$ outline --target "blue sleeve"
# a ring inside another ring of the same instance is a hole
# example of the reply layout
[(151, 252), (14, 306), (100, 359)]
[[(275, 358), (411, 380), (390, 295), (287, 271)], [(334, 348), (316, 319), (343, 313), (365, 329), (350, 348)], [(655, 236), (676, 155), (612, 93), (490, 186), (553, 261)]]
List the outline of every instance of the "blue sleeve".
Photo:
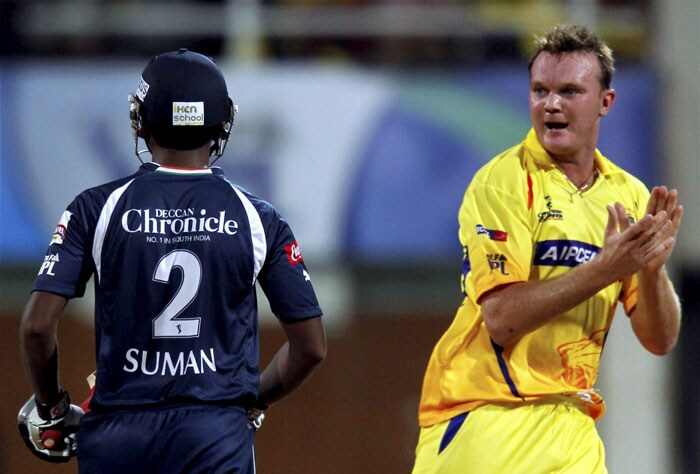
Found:
[(322, 312), (312, 285), (310, 276), (303, 259), (300, 248), (289, 226), (275, 210), (268, 208), (264, 219), (268, 244), (268, 255), (264, 265), (257, 278), (270, 304), (272, 312), (281, 320), (287, 323), (321, 316)]
[(35, 281), (32, 291), (44, 291), (54, 293), (69, 298), (80, 297), (84, 295), (86, 284), (94, 270), (91, 252), (91, 243), (94, 230), (90, 231), (89, 218), (91, 206), (87, 204), (86, 196), (84, 192), (74, 200), (62, 214), (52, 236), (51, 240)]

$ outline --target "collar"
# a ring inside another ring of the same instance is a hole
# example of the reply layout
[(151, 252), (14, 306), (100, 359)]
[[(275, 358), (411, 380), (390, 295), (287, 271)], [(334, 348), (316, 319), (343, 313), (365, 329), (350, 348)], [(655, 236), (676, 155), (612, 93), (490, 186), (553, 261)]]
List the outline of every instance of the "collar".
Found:
[(153, 162), (148, 162), (141, 165), (141, 169), (145, 171), (154, 172), (165, 174), (185, 176), (216, 175), (220, 175), (224, 173), (221, 168), (217, 166), (206, 168), (190, 168), (166, 166)]
[[(557, 167), (551, 156), (544, 148), (539, 141), (534, 128), (531, 128), (526, 137), (523, 143), (525, 150), (530, 157), (537, 165), (552, 169)], [(606, 157), (596, 148), (594, 159), (595, 165), (599, 172), (600, 176), (608, 176), (624, 172), (621, 168), (616, 165)]]

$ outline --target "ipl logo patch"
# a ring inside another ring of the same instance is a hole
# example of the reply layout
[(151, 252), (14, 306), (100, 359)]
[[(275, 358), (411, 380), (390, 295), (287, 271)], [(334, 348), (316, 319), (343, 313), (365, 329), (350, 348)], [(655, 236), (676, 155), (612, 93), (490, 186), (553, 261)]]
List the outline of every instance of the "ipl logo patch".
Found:
[(504, 275), (510, 275), (506, 272), (506, 268), (505, 268), (507, 260), (506, 256), (502, 254), (486, 254), (489, 263), (490, 271), (494, 271), (495, 270), (499, 271)]

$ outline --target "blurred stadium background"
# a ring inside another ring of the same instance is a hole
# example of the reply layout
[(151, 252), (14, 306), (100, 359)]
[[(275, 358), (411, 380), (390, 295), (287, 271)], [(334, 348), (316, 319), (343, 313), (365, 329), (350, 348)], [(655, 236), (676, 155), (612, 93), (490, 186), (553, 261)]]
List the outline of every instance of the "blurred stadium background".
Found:
[[(16, 413), (31, 391), (22, 373), (17, 340), (19, 316), (58, 216), (74, 195), (85, 188), (129, 173), (137, 167), (128, 121), (126, 96), (137, 84), (142, 67), (153, 54), (184, 47), (210, 55), (223, 67), (233, 100), (241, 107), (225, 157), (219, 162), (233, 179), (279, 206), (295, 230), (327, 317), (330, 355), (320, 370), (301, 390), (272, 409), (257, 439), (259, 473), (409, 473), (417, 435), (416, 412), (424, 368), (433, 345), (450, 321), (459, 302), (460, 247), (457, 238), (457, 209), (472, 172), (496, 153), (520, 141), (529, 128), (526, 67), (532, 34), (561, 21), (586, 24), (607, 39), (617, 54), (617, 104), (603, 124), (600, 150), (650, 185), (663, 184), (679, 188), (687, 213), (671, 270), (685, 304), (685, 317), (679, 346), (670, 357), (658, 358), (644, 352), (635, 340), (624, 315), (617, 318), (607, 342), (598, 386), (608, 403), (608, 412), (599, 424), (611, 473), (663, 474), (700, 472), (700, 236), (700, 32), (699, 0), (303, 1), (24, 0), (0, 2), (0, 321), (0, 472), (11, 474), (49, 470), (25, 450), (15, 428)], [(84, 378), (94, 367), (90, 296), (71, 302), (60, 327), (62, 381), (77, 401), (88, 390)], [(268, 310), (264, 308), (260, 358), (265, 364), (283, 338)], [(77, 472), (75, 462), (51, 472)]]

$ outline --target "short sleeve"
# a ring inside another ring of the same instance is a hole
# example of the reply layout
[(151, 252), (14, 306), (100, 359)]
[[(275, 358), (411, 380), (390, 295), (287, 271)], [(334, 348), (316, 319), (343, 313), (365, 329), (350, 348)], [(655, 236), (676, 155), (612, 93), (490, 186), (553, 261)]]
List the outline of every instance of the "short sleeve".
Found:
[(90, 210), (82, 194), (76, 198), (61, 215), (54, 231), (48, 248), (38, 272), (32, 291), (44, 291), (54, 293), (69, 298), (80, 297), (84, 295), (86, 285), (94, 270), (91, 252), (92, 235), (89, 224), (89, 218)]
[(279, 215), (276, 211), (272, 211), (267, 234), (268, 238), (268, 257), (258, 277), (258, 281), (269, 302), (272, 311), (281, 321), (290, 322), (321, 316), (322, 312), (311, 282), (311, 277), (306, 266), (299, 246), (289, 225)]
[(532, 259), (532, 240), (527, 207), (527, 194), (523, 188), (523, 196), (517, 195), (518, 185), (512, 187), (517, 191), (506, 190), (502, 187), (475, 179), (468, 189), (459, 213), (460, 229), (460, 238), (468, 253), (470, 272), (466, 280), (466, 291), (478, 302), (482, 295), (498, 286), (528, 280)]

